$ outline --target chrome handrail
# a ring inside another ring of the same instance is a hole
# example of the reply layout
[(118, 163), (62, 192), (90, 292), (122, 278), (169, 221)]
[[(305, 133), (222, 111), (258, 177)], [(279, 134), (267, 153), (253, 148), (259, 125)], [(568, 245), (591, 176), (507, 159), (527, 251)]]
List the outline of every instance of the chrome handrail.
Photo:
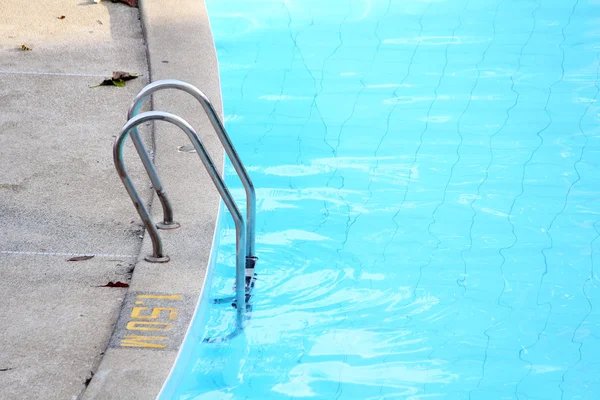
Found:
[[(140, 137), (137, 127), (134, 127), (131, 135), (132, 141), (146, 171), (152, 183), (152, 185), (160, 201), (163, 211), (163, 221), (156, 224), (159, 229), (175, 229), (180, 227), (179, 223), (173, 221), (173, 209), (167, 194), (163, 187), (161, 182), (157, 175), (154, 165)], [(128, 114), (128, 121), (133, 116), (128, 113)]]
[(116, 138), (113, 148), (113, 160), (119, 175), (145, 226), (151, 237), (153, 246), (153, 255), (145, 260), (156, 262), (166, 262), (170, 259), (163, 254), (162, 243), (156, 227), (153, 223), (149, 213), (133, 184), (124, 166), (123, 151), (126, 138), (137, 126), (148, 121), (159, 120), (168, 122), (177, 126), (185, 132), (202, 161), (226, 206), (232, 215), (236, 229), (236, 294), (235, 298), (236, 304), (236, 332), (241, 331), (244, 313), (246, 309), (246, 289), (250, 284), (246, 276), (248, 259), (246, 251), (246, 232), (243, 218), (232, 196), (216, 168), (212, 159), (206, 151), (196, 131), (183, 119), (170, 113), (159, 111), (151, 111), (142, 113), (128, 120)]
[[(252, 269), (256, 261), (255, 248), (256, 204), (255, 190), (253, 184), (222, 123), (210, 101), (204, 93), (194, 86), (186, 82), (172, 79), (166, 79), (151, 83), (142, 89), (134, 99), (128, 111), (128, 120), (139, 113), (143, 101), (155, 92), (165, 89), (177, 89), (190, 94), (201, 104), (209, 119), (232, 164), (244, 187), (246, 194), (246, 255), (248, 264), (247, 268)], [(133, 129), (132, 138), (159, 199), (163, 209), (163, 222), (157, 225), (162, 229), (170, 229), (179, 227), (179, 223), (173, 222), (173, 210), (155, 168), (148, 155), (140, 138), (136, 128)]]

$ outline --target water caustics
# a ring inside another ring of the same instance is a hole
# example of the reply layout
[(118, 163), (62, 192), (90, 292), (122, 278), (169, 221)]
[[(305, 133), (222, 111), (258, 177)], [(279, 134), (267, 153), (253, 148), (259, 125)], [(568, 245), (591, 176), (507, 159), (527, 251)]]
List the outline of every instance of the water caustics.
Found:
[[(244, 334), (226, 343), (202, 343), (203, 338), (221, 336), (235, 324), (235, 312), (226, 305), (213, 305), (204, 298), (177, 364), (162, 393), (164, 399), (426, 399), (596, 399), (600, 390), (600, 292), (597, 262), (600, 243), (600, 126), (599, 122), (600, 5), (592, 0), (284, 0), (206, 0), (219, 59), (227, 128), (257, 187), (257, 252), (260, 259), (251, 315)], [(234, 231), (229, 216), (223, 215), (213, 269), (206, 286), (210, 298), (230, 295), (235, 266)], [(235, 198), (243, 202), (243, 191), (230, 165), (225, 172)]]

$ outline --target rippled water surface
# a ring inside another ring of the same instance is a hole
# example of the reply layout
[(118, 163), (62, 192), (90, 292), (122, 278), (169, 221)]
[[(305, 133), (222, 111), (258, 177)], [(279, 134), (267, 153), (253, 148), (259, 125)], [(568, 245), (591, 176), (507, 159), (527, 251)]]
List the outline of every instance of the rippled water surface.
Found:
[[(182, 399), (426, 399), (598, 399), (600, 394), (600, 294), (598, 272), (600, 193), (599, 91), (600, 3), (594, 0), (370, 0), (206, 0), (219, 57), (227, 127), (258, 188), (258, 281), (245, 334), (227, 343), (202, 343), (202, 339), (228, 333), (236, 317), (231, 306), (203, 303), (163, 397)], [(217, 261), (207, 287), (212, 297), (231, 293), (234, 273), (234, 232), (228, 216), (223, 219)], [(243, 200), (243, 191), (229, 166), (227, 174), (237, 198)]]

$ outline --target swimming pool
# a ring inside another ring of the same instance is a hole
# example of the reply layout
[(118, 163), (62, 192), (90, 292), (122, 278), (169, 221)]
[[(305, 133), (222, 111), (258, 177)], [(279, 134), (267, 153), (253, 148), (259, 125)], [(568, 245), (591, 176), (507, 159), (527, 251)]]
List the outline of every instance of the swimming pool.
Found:
[[(258, 189), (258, 279), (253, 299), (253, 313), (244, 334), (227, 343), (202, 343), (203, 338), (226, 334), (236, 321), (232, 307), (202, 303), (176, 366), (161, 395), (166, 399), (275, 399), (308, 397), (322, 399), (419, 399), (430, 397), (449, 399), (595, 399), (600, 391), (600, 294), (596, 264), (600, 245), (599, 94), (600, 6), (593, 0), (512, 1), (476, 0), (301, 0), (273, 1), (207, 0), (219, 60), (227, 127)], [(235, 256), (233, 226), (223, 213), (219, 243), (213, 253), (215, 264), (207, 282), (210, 298), (231, 293)], [(230, 166), (226, 176), (239, 200), (243, 192)]]

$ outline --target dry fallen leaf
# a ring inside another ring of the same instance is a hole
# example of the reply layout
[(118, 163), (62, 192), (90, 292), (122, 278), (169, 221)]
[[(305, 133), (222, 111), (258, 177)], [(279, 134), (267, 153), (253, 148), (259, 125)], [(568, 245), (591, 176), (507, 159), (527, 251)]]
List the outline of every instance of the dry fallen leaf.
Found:
[(125, 81), (134, 79), (138, 78), (138, 74), (133, 74), (123, 71), (114, 71), (112, 77), (113, 80), (121, 80)]
[(105, 79), (99, 84), (90, 86), (91, 88), (95, 87), (104, 86), (111, 86), (124, 87), (126, 81), (138, 78), (138, 75), (122, 71), (114, 71), (112, 77)]
[(99, 287), (107, 287), (124, 288), (128, 288), (129, 286), (129, 284), (118, 281), (113, 282), (111, 281), (104, 285)]
[(24, 44), (20, 44), (22, 45), (20, 46), (21, 50), (26, 51), (31, 51), (32, 49)]
[(121, 2), (126, 4), (132, 7), (137, 7), (137, 0), (112, 0), (114, 4), (114, 2)]
[(85, 255), (83, 256), (79, 256), (73, 257), (67, 260), (68, 261), (83, 261), (88, 260), (94, 258), (94, 255)]
[(56, 18), (60, 19), (61, 19), (61, 20), (66, 18), (66, 16), (62, 15)]

